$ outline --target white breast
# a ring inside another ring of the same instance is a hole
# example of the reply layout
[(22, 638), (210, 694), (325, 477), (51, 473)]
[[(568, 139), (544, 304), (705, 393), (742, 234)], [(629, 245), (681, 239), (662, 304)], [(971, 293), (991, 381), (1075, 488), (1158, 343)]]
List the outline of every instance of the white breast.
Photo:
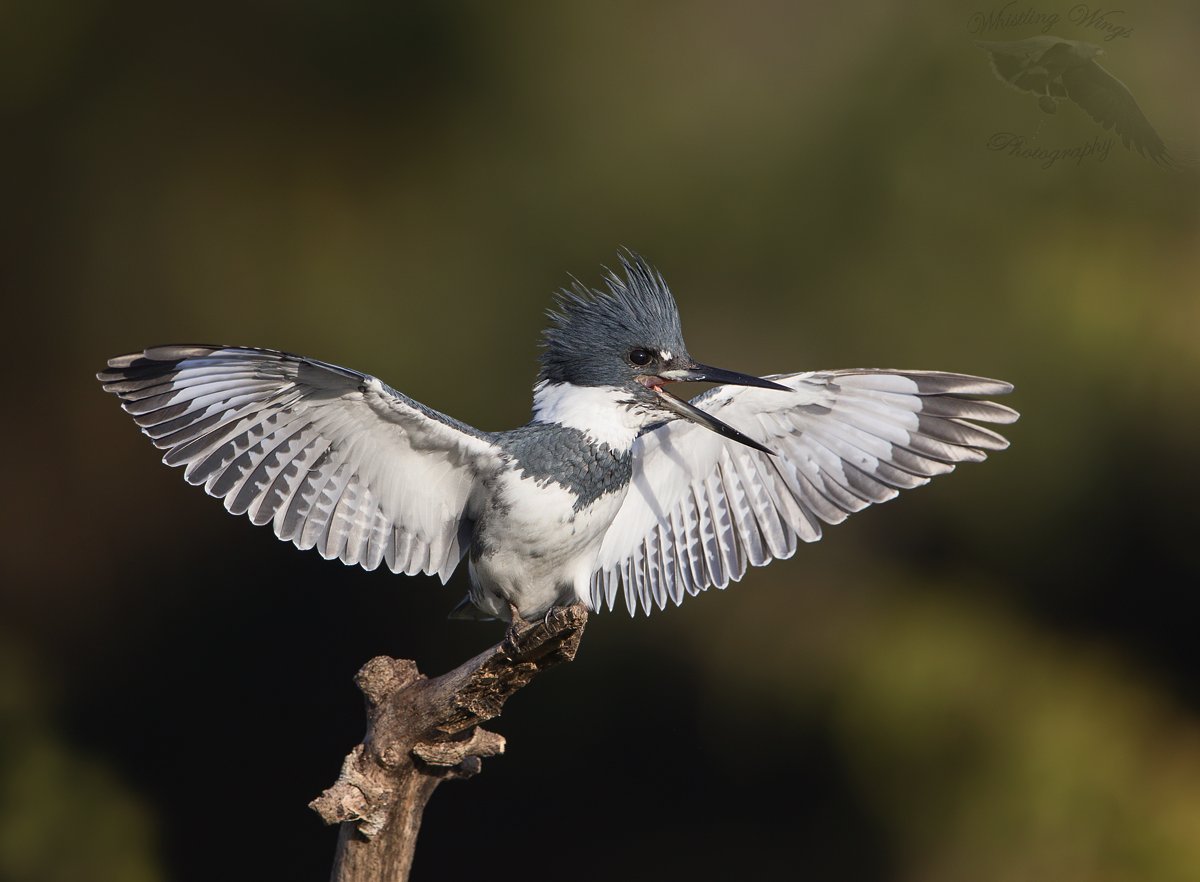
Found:
[(642, 408), (629, 408), (630, 393), (617, 387), (603, 386), (596, 387), (541, 381), (534, 388), (534, 420), (559, 424), (582, 431), (596, 444), (608, 444), (611, 449), (622, 451), (628, 450), (641, 430), (651, 419)]
[(531, 621), (553, 606), (578, 601), (589, 603), (589, 585), (603, 538), (625, 498), (625, 488), (605, 495), (578, 511), (574, 508), (577, 497), (558, 485), (522, 476), (516, 469), (499, 476), (494, 489), (493, 503), (481, 526), (480, 554), (471, 558), (472, 598), (477, 605), (500, 618), (508, 618), (508, 603), (515, 603), (523, 618)]

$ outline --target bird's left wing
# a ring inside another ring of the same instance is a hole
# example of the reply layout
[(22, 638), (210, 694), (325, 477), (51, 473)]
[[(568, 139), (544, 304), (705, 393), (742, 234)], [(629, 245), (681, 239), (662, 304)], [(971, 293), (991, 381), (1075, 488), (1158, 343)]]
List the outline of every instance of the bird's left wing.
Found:
[(368, 375), (279, 351), (236, 347), (162, 346), (110, 360), (98, 377), (164, 454), (165, 464), (185, 467), (185, 479), (224, 501), (228, 512), (248, 515), (255, 524), (271, 523), (278, 538), (370, 570), (385, 562), (393, 572), (436, 574), (446, 582), (462, 556), (471, 523), (470, 499), (478, 474), (494, 467), (500, 456), (490, 436), (408, 398)]
[(759, 566), (794, 553), (798, 541), (813, 542), (821, 537), (822, 523), (835, 524), (870, 504), (891, 499), (901, 490), (923, 485), (933, 476), (950, 472), (958, 462), (984, 460), (987, 451), (1004, 449), (1009, 443), (1000, 435), (971, 421), (1011, 424), (1019, 416), (1011, 408), (975, 397), (1008, 393), (1010, 384), (966, 375), (915, 371), (851, 370), (771, 376), (772, 380), (793, 389), (792, 393), (736, 386), (717, 386), (692, 402), (777, 453), (773, 457), (721, 437), (692, 422), (674, 421), (640, 435), (634, 446), (634, 472), (629, 492), (602, 544), (591, 586), (592, 607), (614, 607), (620, 584), (631, 615), (639, 604), (646, 613), (715, 585), (720, 588), (740, 579), (749, 565)]

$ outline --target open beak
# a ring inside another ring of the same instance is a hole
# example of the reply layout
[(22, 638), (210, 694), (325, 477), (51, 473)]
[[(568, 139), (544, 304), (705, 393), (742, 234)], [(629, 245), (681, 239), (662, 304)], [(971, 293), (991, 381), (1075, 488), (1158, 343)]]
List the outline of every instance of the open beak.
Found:
[(758, 377), (700, 364), (696, 364), (687, 369), (665, 371), (661, 375), (667, 380), (688, 382), (707, 382), (765, 388), (789, 392), (795, 391), (789, 387)]
[[(769, 455), (775, 455), (772, 451), (733, 427), (694, 406), (690, 403), (669, 393), (661, 385), (655, 384), (650, 386), (658, 396), (661, 403), (669, 410), (718, 434)], [(670, 381), (699, 381), (764, 388), (790, 392), (795, 391), (787, 387), (761, 378), (709, 366), (697, 364), (690, 368), (665, 371), (661, 374), (662, 379)]]

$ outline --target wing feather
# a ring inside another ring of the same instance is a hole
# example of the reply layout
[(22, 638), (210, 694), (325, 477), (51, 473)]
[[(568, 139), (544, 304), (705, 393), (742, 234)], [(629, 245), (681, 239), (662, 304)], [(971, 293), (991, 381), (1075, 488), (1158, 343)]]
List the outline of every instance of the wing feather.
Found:
[(680, 507), (684, 546), (686, 550), (685, 559), (688, 565), (688, 593), (693, 596), (706, 588), (708, 584), (704, 577), (704, 549), (700, 529), (700, 519), (696, 510), (694, 494), (688, 492), (681, 501)]
[(675, 553), (671, 555), (675, 566), (675, 580), (676, 590), (672, 598), (676, 605), (681, 604), (685, 595), (693, 594), (695, 589), (692, 583), (691, 574), (690, 548), (682, 508), (669, 514), (670, 534), (669, 542)]
[(742, 547), (750, 564), (760, 567), (769, 559), (763, 543), (763, 538), (754, 514), (750, 495), (737, 472), (736, 461), (738, 457), (732, 455), (721, 467), (722, 481), (726, 490), (726, 497), (729, 502), (735, 528)]
[(304, 447), (307, 423), (303, 416), (295, 416), (290, 419), (285, 419), (270, 437), (270, 444), (263, 444), (261, 456), (252, 457), (253, 468), (249, 470), (238, 486), (234, 487), (226, 498), (227, 509), (234, 515), (247, 513), (255, 525), (267, 524), (273, 518), (275, 507), (282, 498), (282, 493), (276, 490), (276, 483)]
[(373, 570), (384, 562), (395, 572), (438, 574), (445, 582), (462, 556), (464, 536), (472, 518), (471, 497), (478, 475), (496, 467), (500, 456), (491, 436), (432, 410), (366, 375), (330, 364), (273, 350), (188, 345), (156, 347), (110, 360), (98, 377), (163, 454), (165, 464), (183, 467), (185, 479), (221, 499), (230, 513), (248, 515), (254, 524), (272, 524), (276, 535), (303, 548), (316, 548), (322, 556)]
[(369, 571), (377, 569), (383, 561), (386, 547), (389, 525), (388, 520), (381, 510), (377, 508), (373, 513), (366, 549), (365, 558), (360, 562), (363, 567)]
[(645, 560), (647, 551), (645, 542), (642, 542), (635, 550), (632, 562), (632, 573), (638, 601), (644, 613), (649, 616), (652, 606), (651, 595), (648, 588), (648, 580), (646, 572)]
[(302, 449), (276, 480), (277, 484), (281, 477), (284, 481), (283, 491), (271, 522), (277, 537), (292, 542), (296, 537), (296, 528), (302, 525), (298, 507), (301, 501), (296, 498), (304, 492), (304, 488), (309, 482), (310, 470), (316, 466), (324, 452), (324, 439), (317, 435), (310, 435)]
[[(722, 572), (716, 525), (713, 520), (713, 507), (709, 504), (707, 485), (704, 481), (698, 486), (690, 488), (697, 513), (702, 555), (700, 561), (703, 565), (702, 577), (698, 584), (706, 586), (717, 585), (720, 581)], [(602, 556), (609, 540), (606, 532), (605, 542), (601, 549)], [(614, 528), (618, 524), (614, 521)]]
[(737, 463), (743, 487), (747, 488), (752, 507), (769, 557), (777, 559), (790, 556), (789, 544), (794, 552), (794, 543), (789, 543), (789, 537), (794, 539), (794, 535), (782, 520), (780, 509), (783, 504), (776, 493), (775, 476), (769, 464), (760, 462), (757, 458), (738, 456)]
[(714, 584), (719, 589), (725, 589), (731, 581), (736, 581), (736, 573), (739, 568), (737, 540), (724, 486), (722, 470), (718, 467), (709, 473), (705, 481), (709, 502), (713, 510), (713, 526), (715, 532), (718, 570), (714, 575)]
[(665, 608), (666, 600), (665, 588), (662, 583), (660, 559), (659, 531), (656, 526), (652, 530), (646, 541), (645, 567), (647, 591), (649, 597), (660, 610)]
[(918, 371), (854, 370), (781, 375), (770, 378), (793, 389), (793, 394), (747, 387), (716, 387), (692, 402), (775, 451), (773, 457), (720, 437), (690, 422), (676, 421), (659, 426), (636, 439), (634, 453), (635, 470), (630, 490), (603, 542), (597, 564), (593, 596), (613, 608), (620, 581), (631, 615), (640, 607), (646, 613), (714, 586), (722, 588), (742, 577), (748, 567), (791, 556), (800, 542), (819, 540), (823, 524), (835, 524), (873, 503), (884, 502), (953, 469), (958, 463), (980, 461), (1009, 445), (1004, 436), (974, 421), (1004, 425), (1017, 421), (1016, 410), (978, 397), (1011, 392), (1011, 384), (969, 375)]

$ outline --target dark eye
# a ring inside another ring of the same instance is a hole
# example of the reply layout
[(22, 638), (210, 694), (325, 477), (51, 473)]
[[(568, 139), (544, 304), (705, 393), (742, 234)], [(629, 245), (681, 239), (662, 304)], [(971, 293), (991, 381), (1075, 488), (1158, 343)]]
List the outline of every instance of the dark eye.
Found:
[(649, 350), (642, 348), (635, 348), (629, 354), (629, 361), (633, 364), (639, 366), (643, 366), (648, 364), (652, 360), (653, 356)]

